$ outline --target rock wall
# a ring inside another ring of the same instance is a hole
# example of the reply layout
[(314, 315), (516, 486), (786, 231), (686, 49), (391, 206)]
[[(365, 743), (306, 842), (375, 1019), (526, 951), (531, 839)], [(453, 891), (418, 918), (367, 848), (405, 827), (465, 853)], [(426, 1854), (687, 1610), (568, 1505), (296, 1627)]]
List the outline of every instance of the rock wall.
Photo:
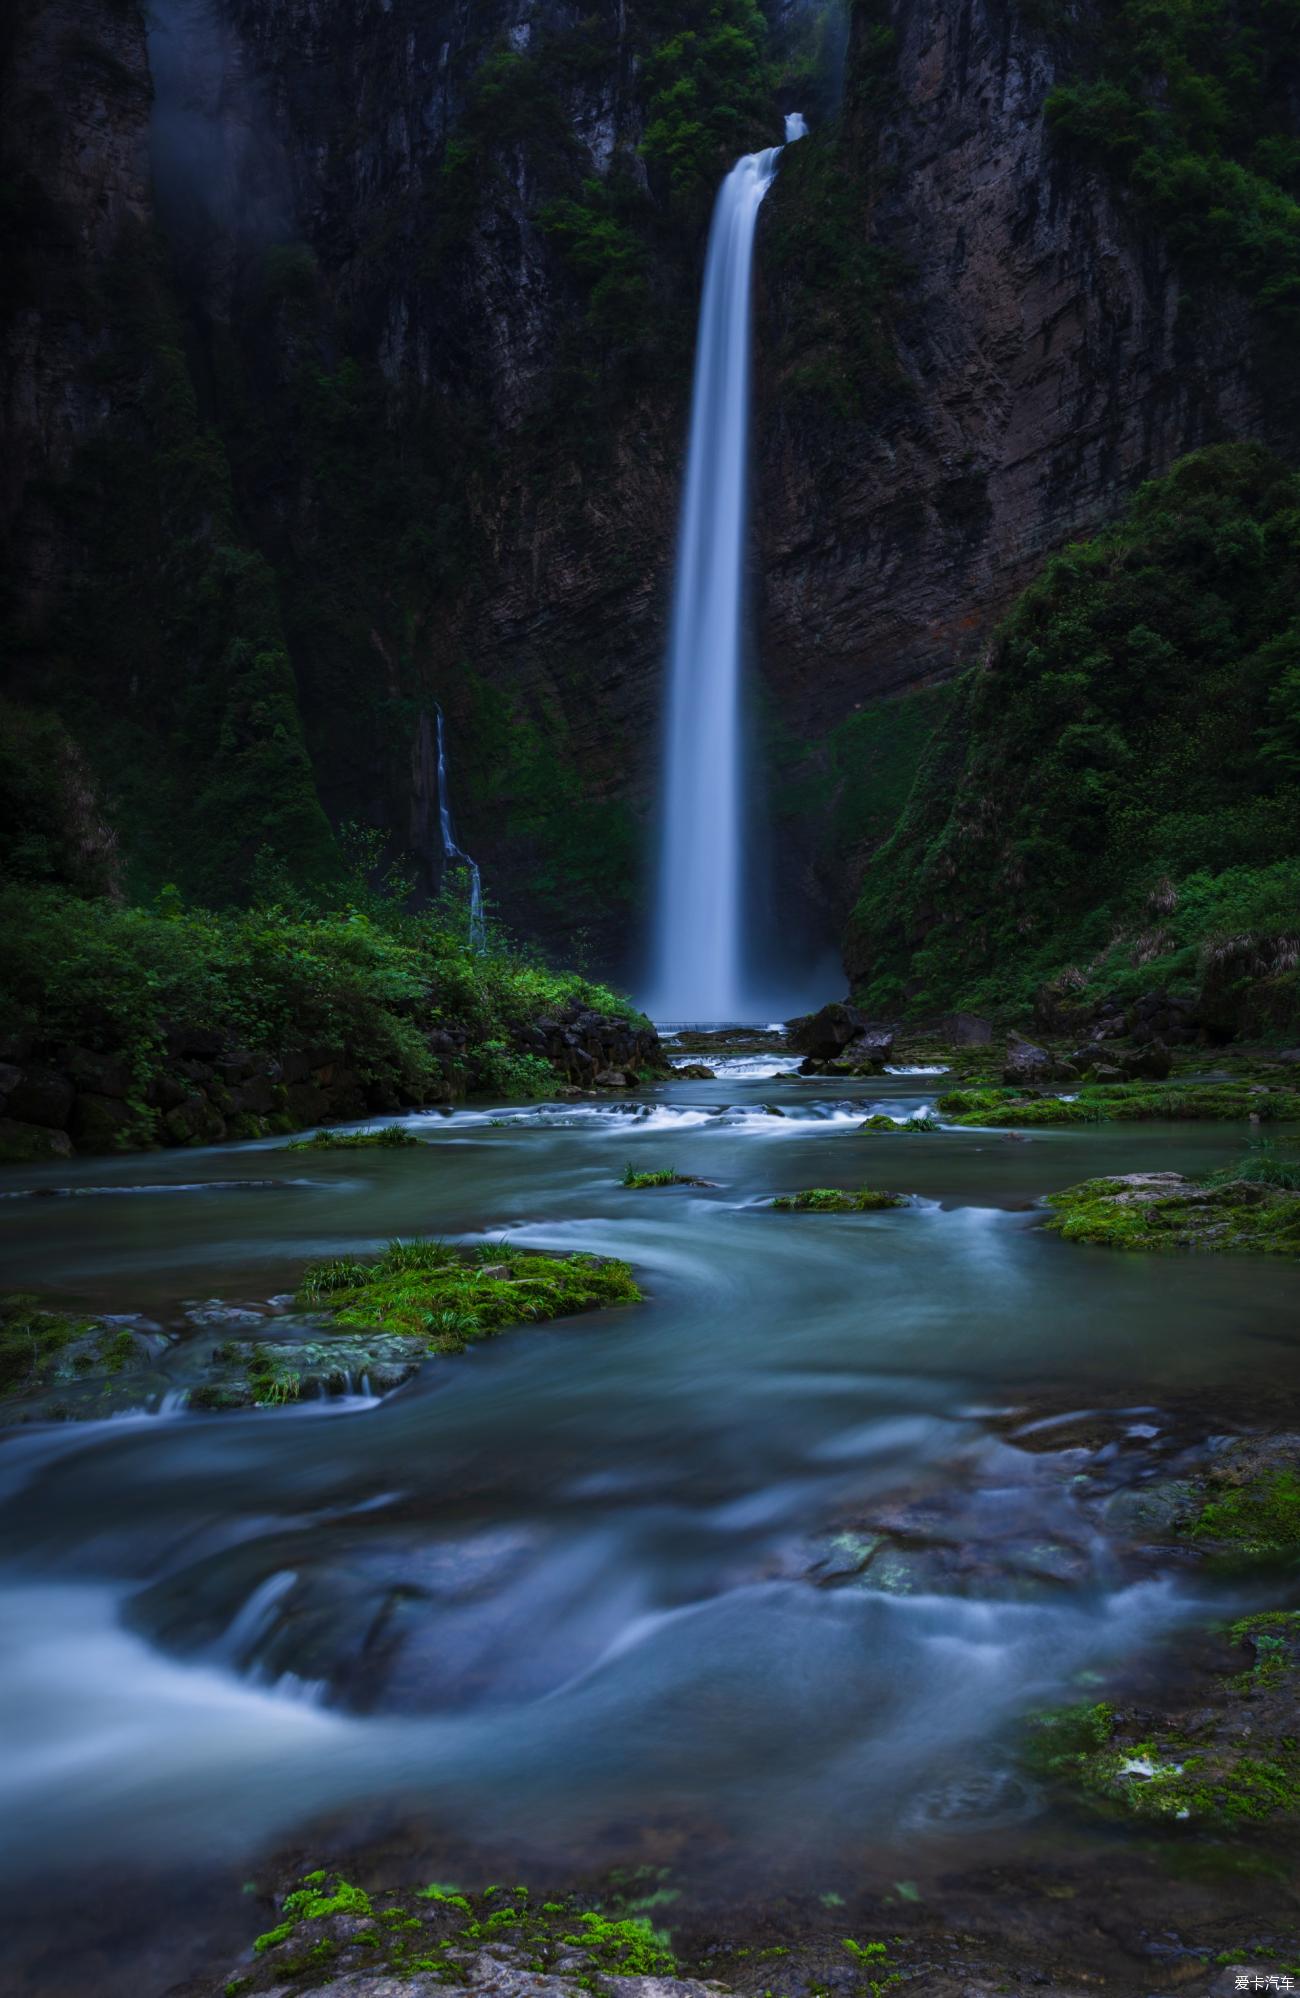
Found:
[[(561, 947), (580, 924), (613, 964), (636, 926), (637, 852), (649, 808), (702, 227), (675, 217), (638, 153), (646, 118), (646, 47), (665, 24), (627, 1), (291, 0), (167, 0), (152, 28), (159, 183), (202, 405), (229, 449), (244, 532), (275, 568), (318, 787), (331, 813), (406, 829), (428, 810), (410, 791), (420, 713), (438, 698), (447, 712), (461, 834), (506, 916)], [(755, 516), (759, 657), (770, 717), (815, 776), (823, 737), (866, 701), (948, 675), (969, 658), (1047, 551), (1111, 515), (1135, 484), (1199, 442), (1254, 433), (1293, 453), (1300, 430), (1294, 393), (1269, 373), (1244, 310), (1231, 296), (1187, 298), (1169, 253), (1099, 175), (1064, 157), (1044, 129), (1042, 102), (1066, 57), (1037, 15), (1003, 0), (882, 0), (853, 10), (842, 119), (813, 131), (847, 204), (846, 243), (886, 271), (869, 313), (850, 289), (833, 306), (822, 348), (875, 341), (848, 404), (812, 391), (790, 355), (790, 327), (807, 308), (806, 271), (776, 251), (820, 227), (815, 151), (782, 170), (762, 218), (759, 253)], [(129, 3), (94, 15), (59, 4), (21, 15), (7, 55), (6, 123), (58, 225), (56, 247), (27, 262), (7, 329), (5, 504), (23, 587), (39, 612), (67, 555), (45, 496), (81, 440), (131, 412), (132, 380), (95, 381), (96, 311), (77, 313), (123, 221), (153, 224), (146, 135), (151, 86), (141, 17)], [(571, 349), (584, 293), (543, 224), (548, 202), (622, 175), (645, 195), (651, 321), (664, 336), (650, 365), (603, 384), (600, 352)], [(781, 892), (844, 914), (863, 855), (821, 857), (815, 806), (787, 841)], [(318, 410), (310, 448), (302, 382), (338, 387), (346, 363), (376, 386), (347, 412), (350, 458)], [(483, 89), (492, 63), (556, 49), (544, 97)], [(370, 492), (389, 458), (409, 479), (357, 529), (337, 506), (338, 491)], [(308, 253), (297, 293), (266, 304), (267, 248)], [(566, 842), (596, 856), (586, 877)], [(1086, 5), (1068, 31), (1087, 37)]]

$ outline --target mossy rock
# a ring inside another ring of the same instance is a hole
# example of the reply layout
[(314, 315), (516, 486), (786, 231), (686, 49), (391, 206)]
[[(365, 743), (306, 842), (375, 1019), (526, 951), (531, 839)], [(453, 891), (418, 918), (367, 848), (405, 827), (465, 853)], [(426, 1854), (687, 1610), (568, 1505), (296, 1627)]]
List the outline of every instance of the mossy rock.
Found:
[(826, 1188), (815, 1188), (773, 1198), (772, 1209), (783, 1211), (838, 1212), (865, 1212), (900, 1207), (908, 1204), (908, 1197), (900, 1194), (867, 1188), (850, 1191)]
[(1168, 1171), (1123, 1175), (1086, 1181), (1048, 1197), (1052, 1214), (1046, 1226), (1067, 1240), (1132, 1250), (1164, 1251), (1245, 1252), (1300, 1258), (1300, 1193), (1247, 1180), (1205, 1184)]
[(374, 1130), (344, 1132), (319, 1128), (310, 1138), (297, 1140), (284, 1148), (290, 1151), (350, 1151), (370, 1149), (397, 1149), (417, 1147), (421, 1141), (404, 1126), (394, 1124)]
[(515, 1250), (492, 1250), (492, 1261), (477, 1261), (439, 1241), (393, 1242), (384, 1256), (373, 1264), (346, 1260), (313, 1266), (305, 1273), (297, 1296), (300, 1307), (331, 1310), (336, 1323), (419, 1337), (430, 1352), (455, 1352), (512, 1324), (550, 1319), (641, 1299), (628, 1264), (584, 1254), (556, 1257)]
[(1295, 1730), (1296, 1699), (1300, 1689), (1300, 1611), (1267, 1611), (1241, 1619), (1225, 1634), (1238, 1651), (1237, 1669), (1219, 1673), (1189, 1713), (1126, 1709), (1106, 1700), (1041, 1713), (1032, 1718), (1025, 1756), (1041, 1774), (1066, 1786), (1094, 1808), (1151, 1821), (1209, 1827), (1221, 1833), (1300, 1822), (1300, 1743)]
[(1083, 1086), (1076, 1096), (1028, 1095), (1023, 1091), (1005, 1087), (957, 1088), (938, 1098), (938, 1109), (958, 1124), (969, 1126), (993, 1125), (1011, 1127), (1073, 1125), (1136, 1121), (1284, 1122), (1300, 1120), (1300, 1091), (1241, 1081), (1201, 1084), (1140, 1082)]

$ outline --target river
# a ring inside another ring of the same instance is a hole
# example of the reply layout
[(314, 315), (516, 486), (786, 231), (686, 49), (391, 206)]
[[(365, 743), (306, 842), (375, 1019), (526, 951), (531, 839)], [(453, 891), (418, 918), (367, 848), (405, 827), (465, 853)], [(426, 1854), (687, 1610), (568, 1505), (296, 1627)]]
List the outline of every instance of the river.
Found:
[[(626, 1104), (493, 1105), (406, 1120), (429, 1143), (414, 1151), (295, 1155), (273, 1143), (9, 1170), (0, 1192), (59, 1186), (80, 1197), (0, 1200), (1, 1280), (91, 1311), (144, 1312), (168, 1327), (203, 1299), (238, 1305), (289, 1291), (305, 1259), (378, 1249), (394, 1235), (484, 1238), (627, 1257), (647, 1294), (642, 1305), (513, 1332), (424, 1370), (395, 1394), (222, 1415), (170, 1412), (9, 1432), (0, 1448), (0, 1571), (7, 1639), (0, 1675), (0, 1810), (18, 1990), (50, 1993), (156, 1991), (246, 1938), (238, 1887), (270, 1851), (370, 1848), (400, 1872), (437, 1862), (562, 1872), (645, 1862), (686, 1878), (695, 1904), (904, 1885), (924, 1897), (955, 1869), (1088, 1842), (1055, 1814), (1014, 1753), (1023, 1717), (1206, 1614), (1202, 1580), (1122, 1574), (1074, 1510), (1070, 1477), (1008, 1442), (998, 1412), (1127, 1395), (1135, 1434), (1155, 1434), (1168, 1407), (1233, 1383), (1294, 1381), (1293, 1274), (1263, 1261), (1127, 1257), (1063, 1244), (1041, 1230), (1040, 1196), (1100, 1171), (1211, 1166), (1238, 1149), (1222, 1126), (1100, 1126), (1036, 1132), (859, 1132), (874, 1107), (902, 1115), (933, 1101), (938, 1079), (913, 1073), (859, 1083), (773, 1080), (777, 1058), (725, 1064), (717, 1082), (673, 1081)], [(947, 1509), (930, 1546), (859, 1576), (834, 1572), (844, 1519), (918, 1491)], [(772, 1194), (820, 1184), (888, 1186), (916, 1197), (909, 1207), (863, 1215), (776, 1214)], [(717, 1187), (627, 1191), (618, 1182), (626, 1161), (701, 1175)]]

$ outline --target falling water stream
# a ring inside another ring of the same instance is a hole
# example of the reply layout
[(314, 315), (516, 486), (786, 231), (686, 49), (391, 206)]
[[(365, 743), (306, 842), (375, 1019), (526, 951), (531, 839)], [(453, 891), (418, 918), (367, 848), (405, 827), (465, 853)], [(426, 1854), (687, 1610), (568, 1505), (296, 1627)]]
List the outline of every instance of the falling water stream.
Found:
[(469, 937), (472, 948), (480, 951), (485, 945), (485, 931), (481, 877), (478, 865), (457, 843), (450, 802), (450, 790), (445, 738), (445, 723), (441, 705), (435, 707), (436, 725), (436, 786), (440, 839), (445, 872), (463, 868), (468, 876)]
[[(744, 640), (750, 365), (750, 295), (754, 240), (759, 208), (775, 176), (780, 146), (741, 157), (719, 189), (709, 235), (698, 331), (667, 675), (661, 847), (650, 1011), (659, 1019), (736, 1022), (754, 1012), (746, 987), (744, 932), (746, 897), (741, 685)], [(803, 117), (795, 112), (786, 117), (787, 142), (806, 135)]]

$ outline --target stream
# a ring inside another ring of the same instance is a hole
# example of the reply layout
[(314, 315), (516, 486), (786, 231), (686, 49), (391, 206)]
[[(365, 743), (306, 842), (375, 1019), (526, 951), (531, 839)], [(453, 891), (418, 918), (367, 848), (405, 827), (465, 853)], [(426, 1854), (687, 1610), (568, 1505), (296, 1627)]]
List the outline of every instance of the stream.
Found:
[[(1209, 1168), (1240, 1146), (1222, 1126), (1076, 1127), (1012, 1138), (998, 1131), (859, 1132), (871, 1110), (904, 1116), (935, 1100), (935, 1075), (777, 1081), (782, 1058), (723, 1061), (717, 1081), (671, 1081), (638, 1100), (479, 1107), (405, 1119), (428, 1144), (394, 1152), (289, 1154), (279, 1142), (8, 1170), (0, 1194), (57, 1186), (76, 1198), (0, 1198), (2, 1281), (89, 1311), (146, 1314), (165, 1326), (210, 1299), (218, 1338), (222, 1311), (288, 1292), (306, 1259), (379, 1250), (391, 1236), (433, 1235), (625, 1256), (646, 1293), (641, 1305), (516, 1331), (424, 1369), (396, 1392), (222, 1415), (163, 1412), (9, 1431), (0, 1445), (0, 1573), (7, 1638), (0, 1670), (0, 1818), (18, 1990), (43, 1993), (157, 1991), (248, 1940), (240, 1886), (267, 1852), (371, 1849), (409, 1877), (469, 1877), (499, 1863), (574, 1875), (613, 1864), (661, 1867), (701, 1905), (904, 1884), (923, 1897), (954, 1870), (1102, 1840), (1062, 1821), (1015, 1755), (1024, 1716), (1161, 1644), (1207, 1609), (1200, 1576), (1123, 1576), (1074, 1511), (1069, 1478), (1008, 1443), (990, 1418), (1051, 1391), (1087, 1407), (1124, 1389), (1135, 1435), (1154, 1435), (1167, 1403), (1295, 1371), (1293, 1273), (1260, 1261), (1127, 1257), (1063, 1244), (1041, 1230), (1040, 1196), (1102, 1171)], [(945, 1494), (949, 1527), (892, 1568), (834, 1575), (842, 1521), (910, 1490)], [(771, 1195), (821, 1185), (890, 1187), (917, 1197), (907, 1208), (860, 1215), (774, 1213)], [(717, 1187), (624, 1190), (626, 1162), (699, 1175)]]

